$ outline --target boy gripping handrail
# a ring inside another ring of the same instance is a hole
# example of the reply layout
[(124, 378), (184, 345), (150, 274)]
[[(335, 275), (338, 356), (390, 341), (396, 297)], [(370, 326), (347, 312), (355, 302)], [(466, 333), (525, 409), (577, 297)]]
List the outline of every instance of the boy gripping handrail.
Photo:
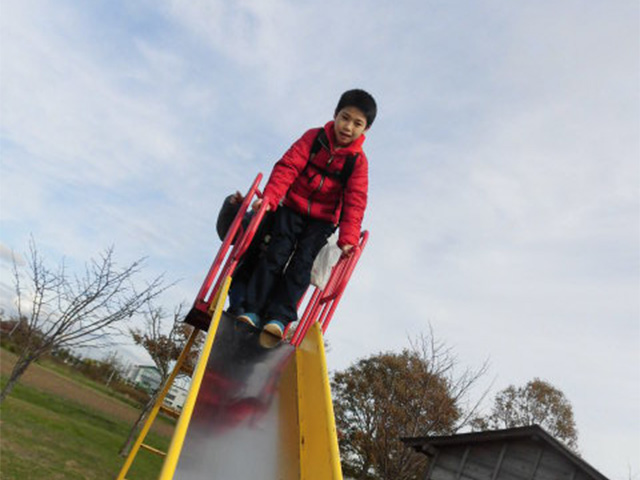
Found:
[[(239, 315), (238, 319), (281, 338), (287, 324), (297, 319), (297, 304), (309, 285), (311, 268), (316, 256), (335, 229), (339, 227), (338, 245), (346, 256), (359, 243), (361, 226), (367, 203), (368, 187), (368, 162), (362, 147), (366, 133), (375, 119), (377, 111), (376, 101), (364, 90), (356, 89), (345, 92), (340, 99), (334, 113), (334, 119), (321, 128), (309, 129), (284, 155), (275, 165), (264, 189), (263, 198), (255, 201), (252, 207), (257, 211), (265, 202), (267, 209), (275, 212), (270, 243), (265, 255), (261, 257), (247, 283), (246, 294), (242, 307), (245, 313)], [(350, 162), (352, 170), (346, 179), (343, 172), (346, 162)], [(318, 140), (321, 146), (316, 153), (311, 151)]]

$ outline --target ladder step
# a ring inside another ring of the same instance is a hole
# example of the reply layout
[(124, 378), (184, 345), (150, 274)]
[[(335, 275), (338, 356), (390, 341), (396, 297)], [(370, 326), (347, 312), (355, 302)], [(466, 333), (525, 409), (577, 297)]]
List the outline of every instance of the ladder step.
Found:
[(164, 452), (155, 448), (150, 446), (143, 443), (143, 444), (140, 445), (140, 447), (157, 455), (164, 457), (166, 456), (166, 452)]
[(180, 371), (184, 373), (189, 377), (191, 377), (193, 376), (194, 368), (193, 366), (190, 366), (185, 363), (185, 364), (182, 365)]
[(179, 418), (181, 414), (181, 412), (172, 408), (163, 405), (160, 406), (160, 411), (169, 416), (175, 419)]

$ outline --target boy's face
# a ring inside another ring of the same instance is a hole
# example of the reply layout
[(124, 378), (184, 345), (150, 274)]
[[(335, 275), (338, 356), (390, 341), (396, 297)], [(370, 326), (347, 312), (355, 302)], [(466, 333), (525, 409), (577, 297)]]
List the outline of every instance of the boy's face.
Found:
[(334, 119), (334, 131), (338, 146), (345, 147), (358, 138), (367, 130), (367, 121), (365, 116), (360, 109), (352, 106), (348, 106), (340, 110), (336, 115)]

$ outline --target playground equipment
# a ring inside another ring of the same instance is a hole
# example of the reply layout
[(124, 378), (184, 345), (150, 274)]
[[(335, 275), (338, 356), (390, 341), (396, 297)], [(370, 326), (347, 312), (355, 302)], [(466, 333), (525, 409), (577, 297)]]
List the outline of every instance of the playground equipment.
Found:
[[(195, 327), (122, 467), (116, 480), (124, 480), (141, 448), (165, 458), (159, 479), (204, 479), (321, 480), (342, 479), (336, 431), (323, 343), (323, 337), (368, 239), (367, 231), (361, 234), (360, 243), (350, 256), (341, 258), (334, 268), (325, 289), (314, 288), (293, 334), (284, 336), (289, 340), (277, 343), (269, 333), (257, 331), (223, 311), (233, 272), (249, 246), (266, 211), (266, 203), (260, 208), (244, 231), (240, 225), (254, 197), (262, 195), (258, 188), (263, 175), (259, 174), (246, 195), (185, 321)], [(143, 442), (159, 412), (163, 409), (163, 400), (181, 370), (200, 330), (207, 332), (203, 347), (192, 375), (191, 387), (176, 426), (168, 452), (163, 452)]]

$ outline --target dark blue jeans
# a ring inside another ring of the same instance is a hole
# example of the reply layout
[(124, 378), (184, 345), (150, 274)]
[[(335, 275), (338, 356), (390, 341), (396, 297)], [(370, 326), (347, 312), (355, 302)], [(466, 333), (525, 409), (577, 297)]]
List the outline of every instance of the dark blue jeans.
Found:
[(272, 235), (266, 254), (260, 258), (248, 282), (243, 306), (245, 311), (258, 313), (266, 320), (276, 319), (286, 324), (297, 320), (297, 304), (309, 285), (311, 271), (315, 258), (336, 228), (331, 222), (315, 219), (299, 213), (287, 207), (281, 206), (275, 213)]

